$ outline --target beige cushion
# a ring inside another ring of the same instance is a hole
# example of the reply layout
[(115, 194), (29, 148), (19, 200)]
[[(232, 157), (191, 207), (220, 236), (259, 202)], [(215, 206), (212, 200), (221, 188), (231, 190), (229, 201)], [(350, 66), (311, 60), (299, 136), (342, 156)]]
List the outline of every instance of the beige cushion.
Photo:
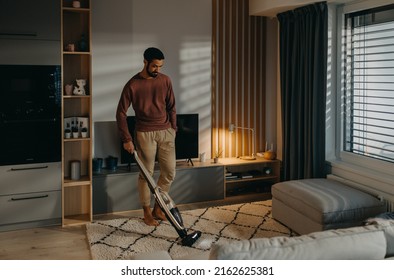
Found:
[(386, 240), (387, 244), (386, 257), (394, 257), (394, 220), (388, 220), (379, 218), (373, 219), (374, 218), (367, 220), (367, 224), (369, 224), (364, 228), (375, 230), (379, 230), (377, 229), (383, 230)]
[(332, 230), (321, 232), (317, 232), (297, 237), (279, 237), (255, 239), (235, 242), (224, 245), (214, 245), (211, 250), (209, 258), (211, 259), (228, 260), (232, 259), (245, 260), (257, 259), (280, 260), (290, 259), (303, 260), (333, 260), (356, 259), (383, 259), (386, 254), (386, 239), (383, 231), (379, 229), (367, 229), (364, 227), (355, 227), (355, 228)]
[(354, 222), (353, 226), (360, 225), (366, 219), (374, 216), (385, 211), (385, 207), (384, 203), (375, 197), (369, 194), (343, 184), (337, 181), (328, 179), (305, 179), (301, 180), (283, 181), (272, 186), (272, 196), (303, 215), (320, 224), (339, 224), (347, 222)]

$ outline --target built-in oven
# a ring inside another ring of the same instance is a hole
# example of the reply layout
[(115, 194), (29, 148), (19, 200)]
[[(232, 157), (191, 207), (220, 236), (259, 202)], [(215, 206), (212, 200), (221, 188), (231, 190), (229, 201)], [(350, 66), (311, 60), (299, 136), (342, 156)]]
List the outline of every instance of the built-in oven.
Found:
[(7, 165), (52, 162), (61, 161), (61, 70), (59, 65), (0, 65), (0, 129), (1, 133), (0, 142), (0, 165)]

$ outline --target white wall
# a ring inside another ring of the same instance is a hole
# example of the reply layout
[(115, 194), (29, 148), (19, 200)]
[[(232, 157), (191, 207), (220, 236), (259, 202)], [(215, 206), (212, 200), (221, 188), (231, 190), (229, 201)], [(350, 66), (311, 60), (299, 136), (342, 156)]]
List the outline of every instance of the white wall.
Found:
[[(94, 123), (115, 121), (115, 113), (121, 90), (130, 77), (142, 69), (143, 65), (143, 52), (147, 47), (154, 46), (159, 48), (164, 52), (166, 59), (162, 72), (170, 76), (172, 80), (177, 104), (177, 113), (198, 113), (200, 117), (200, 151), (210, 153), (211, 137), (211, 31), (212, 27), (211, 18), (211, 0), (195, 0), (116, 0), (112, 1), (102, 0), (93, 0), (92, 5), (92, 41), (93, 63), (93, 119)], [(116, 131), (111, 130), (110, 134), (95, 130), (95, 156), (105, 157), (109, 155), (115, 155), (118, 148)], [(133, 109), (129, 109), (129, 115), (134, 115)], [(110, 139), (101, 139), (104, 137), (113, 137)]]

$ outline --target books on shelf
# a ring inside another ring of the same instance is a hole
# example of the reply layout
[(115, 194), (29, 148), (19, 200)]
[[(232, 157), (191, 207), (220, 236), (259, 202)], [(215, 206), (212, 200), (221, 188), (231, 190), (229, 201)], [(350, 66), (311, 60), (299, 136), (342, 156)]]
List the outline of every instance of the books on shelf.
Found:
[(226, 180), (234, 180), (245, 179), (249, 179), (263, 176), (263, 173), (259, 170), (250, 170), (252, 171), (242, 172), (226, 172), (225, 177)]
[(239, 179), (239, 178), (238, 174), (232, 173), (228, 174), (226, 174), (225, 178), (226, 180), (230, 180)]
[(253, 178), (253, 175), (251, 173), (247, 172), (243, 172), (242, 174), (241, 172), (241, 177), (242, 179), (246, 179)]

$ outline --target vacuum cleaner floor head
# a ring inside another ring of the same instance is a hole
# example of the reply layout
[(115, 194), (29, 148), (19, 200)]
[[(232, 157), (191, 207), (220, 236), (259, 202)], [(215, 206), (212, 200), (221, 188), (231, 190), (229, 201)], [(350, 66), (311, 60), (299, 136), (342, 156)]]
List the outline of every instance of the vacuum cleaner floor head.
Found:
[(201, 236), (201, 232), (200, 231), (196, 231), (194, 232), (189, 234), (182, 238), (182, 245), (191, 247)]

